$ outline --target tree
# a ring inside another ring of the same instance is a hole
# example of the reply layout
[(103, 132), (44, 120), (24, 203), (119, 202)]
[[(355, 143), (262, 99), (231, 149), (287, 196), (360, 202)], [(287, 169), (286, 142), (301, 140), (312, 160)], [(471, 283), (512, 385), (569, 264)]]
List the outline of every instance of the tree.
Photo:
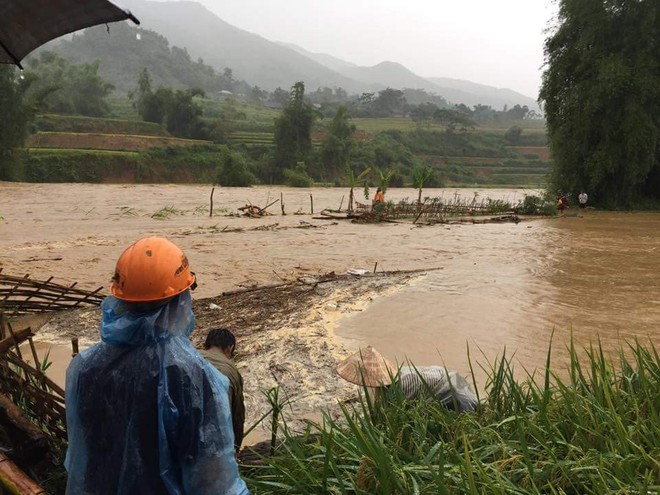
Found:
[(268, 101), (271, 105), (282, 108), (286, 106), (289, 100), (289, 93), (283, 89), (278, 86), (270, 95)]
[(176, 136), (185, 138), (204, 139), (208, 136), (201, 118), (203, 111), (201, 107), (192, 99), (196, 96), (204, 96), (204, 92), (196, 87), (185, 91), (178, 90), (172, 94), (171, 98), (167, 107), (167, 128), (169, 132)]
[(11, 180), (18, 180), (22, 179), (18, 166), (18, 156), (17, 151), (23, 144), (28, 134), (28, 125), (34, 114), (34, 109), (30, 107), (24, 96), (31, 81), (21, 80), (18, 76), (18, 72), (14, 67), (6, 65), (0, 65), (0, 106), (3, 114), (0, 120), (0, 179)]
[(249, 170), (244, 156), (239, 152), (229, 150), (225, 145), (220, 149), (221, 159), (218, 169), (217, 181), (221, 186), (240, 187), (245, 187), (250, 186), (256, 182), (256, 178)]
[(645, 199), (660, 199), (660, 60), (658, 56), (658, 40), (660, 36), (660, 3), (655, 0), (559, 0), (558, 24), (545, 43), (546, 69), (544, 73), (540, 99), (544, 104), (553, 162), (551, 184), (556, 190), (567, 191), (587, 190), (591, 199), (602, 205), (613, 207), (629, 206)]
[(412, 169), (413, 187), (418, 189), (418, 204), (421, 205), (422, 190), (426, 181), (430, 178), (434, 171), (430, 167), (424, 166), (418, 166)]
[(291, 168), (300, 162), (305, 162), (312, 149), (311, 133), (313, 123), (318, 115), (312, 106), (304, 100), (304, 82), (298, 82), (292, 87), (288, 103), (276, 120), (274, 138), (276, 148), (275, 153), (275, 158), (278, 169), (282, 171), (287, 168)]
[(330, 124), (321, 154), (325, 172), (334, 177), (347, 166), (353, 144), (353, 136), (356, 130), (356, 126), (350, 123), (350, 118), (347, 108), (342, 104), (337, 110), (335, 116)]
[(434, 120), (446, 126), (446, 133), (453, 133), (458, 128), (464, 132), (469, 129), (473, 129), (476, 124), (474, 121), (467, 116), (455, 110), (447, 109), (439, 109), (434, 112), (433, 117)]
[(375, 109), (377, 116), (383, 116), (381, 117), (391, 116), (402, 112), (406, 102), (402, 91), (390, 88), (385, 88), (387, 89), (379, 91), (378, 96), (372, 104)]
[[(359, 185), (361, 181), (365, 181), (364, 186), (366, 190), (367, 186), (365, 179), (371, 170), (370, 167), (366, 169), (358, 175), (356, 176), (353, 168), (347, 165), (347, 177), (350, 188), (349, 194), (348, 211), (351, 212), (353, 211), (354, 196), (354, 188)], [(368, 193), (367, 198), (368, 200)]]
[(33, 90), (37, 92), (48, 93), (45, 99), (45, 110), (56, 113), (76, 114), (97, 117), (106, 115), (110, 110), (106, 98), (115, 87), (99, 76), (100, 61), (96, 60), (87, 64), (72, 65), (62, 57), (50, 52), (41, 52), (38, 57), (31, 58), (28, 64), (29, 70), (35, 73), (37, 77)]
[(519, 144), (523, 131), (523, 129), (519, 126), (511, 126), (504, 134), (504, 138), (510, 145), (514, 146)]

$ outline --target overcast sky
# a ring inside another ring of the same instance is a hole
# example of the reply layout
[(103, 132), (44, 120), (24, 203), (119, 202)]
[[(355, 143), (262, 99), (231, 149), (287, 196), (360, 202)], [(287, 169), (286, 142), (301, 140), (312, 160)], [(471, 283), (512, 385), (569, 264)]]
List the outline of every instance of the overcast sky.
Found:
[(507, 87), (536, 99), (541, 80), (545, 32), (557, 9), (552, 0), (280, 0), (197, 0), (230, 24), (274, 41), (293, 43), (313, 52), (327, 53), (356, 64), (370, 66), (386, 60), (400, 63), (419, 75), (426, 77), (451, 77), (499, 87)]

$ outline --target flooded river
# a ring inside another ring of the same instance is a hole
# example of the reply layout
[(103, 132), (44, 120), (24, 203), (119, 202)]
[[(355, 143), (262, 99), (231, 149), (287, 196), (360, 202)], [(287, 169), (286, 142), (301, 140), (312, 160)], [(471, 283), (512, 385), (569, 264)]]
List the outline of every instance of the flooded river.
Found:
[[(567, 210), (572, 216), (508, 224), (463, 225), (414, 227), (409, 224), (366, 225), (314, 219), (310, 212), (312, 195), (316, 214), (323, 208), (338, 208), (347, 189), (216, 188), (214, 196), (215, 217), (207, 216), (211, 186), (143, 185), (27, 184), (0, 183), (0, 265), (6, 273), (44, 278), (51, 276), (61, 283), (79, 282), (79, 286), (90, 289), (108, 285), (117, 257), (127, 245), (143, 235), (168, 235), (185, 250), (201, 284), (195, 297), (207, 297), (246, 284), (266, 284), (286, 278), (359, 268), (384, 270), (442, 268), (387, 296), (375, 299), (366, 309), (339, 320), (336, 332), (352, 347), (371, 343), (389, 357), (401, 361), (407, 357), (419, 364), (444, 362), (450, 368), (467, 371), (466, 344), (479, 361), (481, 350), (489, 359), (506, 349), (515, 353), (520, 364), (531, 369), (543, 364), (552, 331), (556, 348), (564, 348), (571, 333), (582, 346), (599, 337), (607, 351), (617, 348), (621, 339), (640, 338), (660, 342), (660, 255), (660, 214)], [(249, 203), (264, 206), (282, 194), (287, 215), (282, 217), (279, 201), (268, 209), (274, 216), (255, 219), (226, 216)], [(523, 190), (480, 190), (479, 195), (515, 201), (525, 196)], [(424, 195), (473, 197), (474, 190), (425, 190)], [(417, 198), (416, 190), (390, 189), (386, 199)]]

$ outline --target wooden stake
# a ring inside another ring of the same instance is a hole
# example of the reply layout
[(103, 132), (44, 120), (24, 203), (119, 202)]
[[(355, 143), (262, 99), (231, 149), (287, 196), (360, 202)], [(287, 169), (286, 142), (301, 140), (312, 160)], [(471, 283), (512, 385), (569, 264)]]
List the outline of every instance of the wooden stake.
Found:
[(283, 194), (281, 191), (281, 196), (280, 200), (281, 208), (282, 215), (286, 215), (285, 210), (285, 206), (283, 200)]
[(374, 266), (373, 273), (376, 273), (377, 268), (378, 264), (378, 262), (376, 262)]
[(338, 210), (340, 212), (341, 212), (341, 208), (343, 204), (344, 196), (343, 194), (342, 196)]
[(74, 337), (71, 339), (72, 349), (72, 358), (79, 354), (79, 341), (78, 337)]
[(214, 189), (215, 189), (213, 186), (210, 196), (210, 209), (209, 216), (212, 217), (213, 215), (213, 201)]
[(310, 196), (311, 210), (311, 214), (314, 214), (314, 212), (313, 197), (311, 193)]

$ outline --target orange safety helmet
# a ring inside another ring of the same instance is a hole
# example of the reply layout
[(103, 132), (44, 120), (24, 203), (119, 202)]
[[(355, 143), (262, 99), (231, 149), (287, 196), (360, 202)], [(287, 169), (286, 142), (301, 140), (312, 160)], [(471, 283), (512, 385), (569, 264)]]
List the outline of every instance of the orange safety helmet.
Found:
[(155, 236), (141, 239), (128, 247), (118, 259), (114, 275), (112, 279), (111, 293), (118, 299), (131, 302), (151, 302), (171, 298), (185, 291), (195, 283), (195, 275), (190, 271), (188, 259), (180, 248), (170, 241), (164, 238)]

